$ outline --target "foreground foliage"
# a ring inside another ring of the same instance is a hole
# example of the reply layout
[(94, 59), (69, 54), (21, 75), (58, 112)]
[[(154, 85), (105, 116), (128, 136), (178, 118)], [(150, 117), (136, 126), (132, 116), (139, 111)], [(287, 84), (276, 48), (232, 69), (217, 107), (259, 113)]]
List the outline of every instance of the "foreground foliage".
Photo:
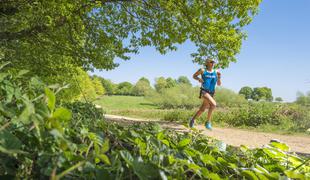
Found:
[(289, 149), (285, 144), (277, 143), (272, 143), (265, 147), (251, 150), (244, 146), (239, 148), (227, 147), (222, 143), (216, 140), (208, 138), (197, 131), (185, 132), (177, 132), (169, 130), (163, 130), (156, 124), (119, 125), (103, 120), (102, 116), (103, 112), (95, 108), (92, 104), (79, 102), (65, 105), (67, 109), (56, 104), (56, 95), (59, 90), (56, 86), (45, 87), (40, 81), (34, 78), (29, 81), (22, 81), (25, 70), (14, 75), (6, 72), (0, 74), (0, 92), (1, 96), (0, 113), (0, 178), (8, 178), (51, 179), (65, 178), (70, 179), (84, 178), (89, 179), (95, 178), (116, 179), (170, 179), (174, 178), (181, 179), (199, 179), (203, 178), (216, 179), (240, 179), (244, 177), (250, 179), (278, 179), (282, 177), (298, 178), (303, 179), (310, 177), (310, 170), (309, 161), (294, 154), (288, 153)]

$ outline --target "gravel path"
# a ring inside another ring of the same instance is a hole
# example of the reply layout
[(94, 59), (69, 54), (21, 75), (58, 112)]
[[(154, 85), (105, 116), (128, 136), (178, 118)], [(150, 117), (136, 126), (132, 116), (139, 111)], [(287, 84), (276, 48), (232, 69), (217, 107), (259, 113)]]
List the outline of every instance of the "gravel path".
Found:
[[(310, 136), (287, 135), (283, 135), (270, 133), (260, 132), (230, 128), (215, 128), (211, 131), (205, 129), (203, 125), (199, 125), (194, 127), (198, 129), (203, 131), (202, 132), (208, 136), (213, 137), (224, 142), (233, 146), (245, 145), (251, 148), (260, 147), (264, 145), (269, 143), (271, 139), (276, 139), (287, 144), (291, 149), (291, 151), (310, 155)], [(155, 122), (160, 124), (164, 128), (169, 128), (181, 131), (188, 131), (188, 128), (179, 123), (172, 122), (151, 120), (132, 118), (122, 116), (110, 115), (105, 115), (106, 119), (109, 120), (127, 123), (148, 122)]]

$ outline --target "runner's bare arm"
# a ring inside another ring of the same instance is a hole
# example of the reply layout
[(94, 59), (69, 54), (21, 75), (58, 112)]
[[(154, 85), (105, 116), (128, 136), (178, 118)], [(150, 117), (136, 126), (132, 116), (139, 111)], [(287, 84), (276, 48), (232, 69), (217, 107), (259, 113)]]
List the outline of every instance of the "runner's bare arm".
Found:
[(221, 74), (218, 70), (217, 72), (217, 85), (220, 86), (221, 86), (222, 82), (221, 84)]
[(200, 81), (198, 82), (203, 83), (203, 80), (201, 78), (197, 77), (203, 73), (203, 69), (200, 69), (194, 73), (193, 76), (194, 79)]

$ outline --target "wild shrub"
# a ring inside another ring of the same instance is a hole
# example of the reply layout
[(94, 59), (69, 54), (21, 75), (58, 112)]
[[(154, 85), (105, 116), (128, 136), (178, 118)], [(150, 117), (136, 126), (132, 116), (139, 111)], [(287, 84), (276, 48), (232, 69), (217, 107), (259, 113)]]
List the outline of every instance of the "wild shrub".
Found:
[(244, 105), (238, 108), (232, 108), (226, 112), (223, 112), (217, 113), (217, 115), (213, 118), (226, 123), (233, 126), (242, 126), (257, 127), (261, 125), (266, 124), (278, 125), (287, 117), (277, 112), (280, 110), (281, 106), (272, 103), (266, 102), (252, 102), (247, 105)]
[(175, 110), (166, 112), (163, 118), (164, 120), (178, 122), (176, 121), (180, 121), (187, 122), (189, 118), (191, 118), (193, 115), (194, 114), (190, 111), (179, 109)]
[(310, 109), (309, 107), (293, 103), (292, 104), (282, 105), (281, 110), (280, 108), (278, 112), (276, 112), (282, 115), (287, 117), (293, 124), (293, 128), (292, 126), (290, 130), (300, 132), (306, 132), (310, 127)]
[(201, 102), (202, 101), (198, 98), (199, 88), (194, 88), (191, 86), (187, 84), (180, 84), (173, 87), (169, 88), (162, 89), (159, 93), (154, 91), (147, 94), (146, 98), (163, 109), (173, 109), (180, 108), (191, 109), (199, 106)]
[(243, 96), (236, 93), (229, 89), (223, 88), (216, 88), (216, 92), (215, 96), (214, 96), (218, 106), (221, 107), (240, 107), (243, 105), (247, 104), (247, 101)]
[(104, 118), (104, 114), (105, 112), (100, 108), (95, 108), (97, 107), (93, 104), (89, 102), (85, 102), (75, 101), (77, 102), (67, 103), (63, 105), (72, 112), (72, 119), (71, 121), (72, 125), (76, 125), (79, 123), (85, 124), (89, 124), (91, 126), (95, 124), (99, 121), (102, 121)]

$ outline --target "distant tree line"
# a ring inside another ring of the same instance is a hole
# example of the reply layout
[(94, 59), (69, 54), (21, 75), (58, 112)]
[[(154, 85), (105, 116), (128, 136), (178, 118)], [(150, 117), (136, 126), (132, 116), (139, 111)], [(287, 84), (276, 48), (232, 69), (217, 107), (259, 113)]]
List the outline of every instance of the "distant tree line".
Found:
[[(110, 80), (96, 75), (90, 76), (84, 71), (82, 69), (78, 69), (76, 75), (64, 80), (67, 84), (68, 82), (71, 87), (61, 93), (60, 92), (60, 96), (67, 101), (77, 100), (85, 98), (88, 100), (93, 100), (103, 95), (118, 95), (141, 96), (145, 96), (156, 93), (162, 94), (172, 90), (185, 88), (185, 87), (189, 88), (193, 87), (189, 79), (185, 76), (181, 76), (176, 79), (171, 78), (159, 77), (155, 78), (154, 86), (151, 86), (150, 82), (146, 77), (142, 77), (135, 83), (131, 83), (126, 81), (119, 83), (115, 83)], [(271, 88), (265, 87), (258, 87), (252, 88), (248, 86), (244, 86), (239, 90), (238, 94), (243, 96), (247, 100), (262, 101), (271, 101), (281, 102), (284, 100), (280, 97), (273, 97)], [(295, 103), (306, 106), (310, 106), (310, 92), (304, 94), (298, 91), (297, 96)]]
[[(245, 98), (245, 99), (249, 100), (250, 99), (258, 101), (260, 100), (273, 101), (272, 91), (271, 88), (265, 87), (258, 87), (252, 88), (248, 86), (247, 86), (240, 88), (239, 94), (244, 96)], [(279, 97), (275, 99), (278, 101), (282, 101), (282, 98)]]
[(163, 77), (159, 77), (155, 79), (154, 89), (151, 85), (150, 82), (147, 78), (143, 77), (138, 80), (135, 84), (133, 84), (129, 82), (114, 83), (110, 80), (95, 75), (91, 78), (100, 80), (102, 86), (104, 90), (106, 95), (125, 95), (140, 96), (144, 96), (148, 93), (152, 91), (161, 92), (165, 89), (174, 87), (181, 84), (186, 84), (192, 86), (189, 79), (185, 76), (181, 76), (177, 79), (174, 79), (170, 77), (167, 78)]
[(310, 107), (310, 91), (306, 92), (308, 93), (297, 92), (297, 98), (295, 102), (298, 104), (305, 106), (306, 106)]

